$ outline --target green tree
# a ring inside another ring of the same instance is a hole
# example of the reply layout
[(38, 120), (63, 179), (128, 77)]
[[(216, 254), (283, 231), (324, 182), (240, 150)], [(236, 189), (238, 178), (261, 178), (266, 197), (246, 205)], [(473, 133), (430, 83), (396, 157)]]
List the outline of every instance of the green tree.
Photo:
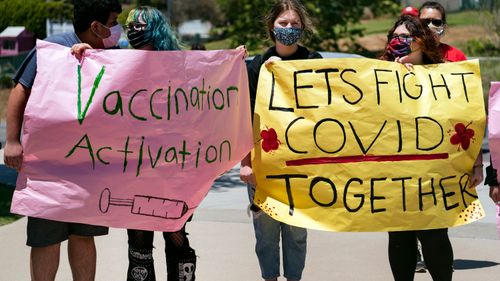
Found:
[[(220, 23), (222, 17), (216, 0), (198, 0), (196, 1), (172, 0), (172, 17), (170, 21), (173, 26), (177, 26), (185, 21), (193, 19), (200, 19), (204, 21), (209, 21), (214, 24)], [(151, 6), (163, 11), (167, 12), (167, 0), (136, 0), (131, 2), (132, 6), (135, 7), (141, 5)]]
[(264, 17), (269, 9), (273, 6), (273, 1), (265, 0), (218, 0), (224, 19), (222, 27), (231, 41), (232, 48), (243, 44), (250, 50), (254, 50), (263, 46), (262, 41), (266, 34), (266, 30), (264, 21)]
[(46, 38), (46, 18), (63, 19), (71, 19), (73, 8), (71, 4), (66, 1), (55, 1), (47, 2), (43, 0), (0, 0), (0, 11), (2, 11), (2, 15), (0, 18), (0, 30), (4, 30), (7, 26), (25, 26), (26, 28), (34, 33), (36, 38)]
[(173, 0), (173, 24), (177, 25), (185, 21), (195, 19), (200, 19), (204, 21), (208, 21), (214, 24), (219, 24), (221, 21), (221, 16), (222, 16), (217, 3), (216, 0), (205, 0), (189, 1)]
[(496, 40), (498, 45), (500, 38), (500, 0), (488, 0), (483, 2), (483, 6), (481, 10), (483, 17), (483, 21), (485, 26), (489, 32), (490, 37), (496, 37), (492, 40)]
[(313, 0), (315, 1), (305, 1), (306, 9), (308, 10), (316, 28), (316, 32), (312, 37), (310, 41), (310, 46), (320, 50), (331, 51), (359, 51), (360, 46), (355, 43), (355, 38), (363, 35), (363, 29), (355, 26), (361, 19), (364, 13), (365, 9), (369, 9), (375, 15), (390, 13), (394, 13), (400, 9), (399, 1), (395, 0), (374, 1), (370, 0), (334, 1)]
[[(384, 0), (380, 1), (364, 0), (339, 1), (309, 0), (302, 2), (305, 6), (312, 20), (315, 27), (315, 32), (307, 40), (308, 45), (315, 49), (329, 51), (348, 50), (353, 50), (359, 47), (354, 42), (355, 38), (362, 35), (363, 30), (356, 27), (364, 13), (365, 9), (370, 9), (374, 15), (389, 13), (394, 13), (400, 9), (399, 0)], [(244, 44), (253, 49), (261, 47), (265, 32), (265, 25), (263, 21), (263, 17), (268, 11), (275, 1), (265, 0), (218, 0), (221, 9), (225, 18), (226, 30), (233, 46)]]
[(481, 2), (480, 13), (482, 22), (484, 27), (487, 32), (485, 37), (478, 39), (469, 40), (466, 45), (467, 54), (477, 56), (498, 56), (500, 53), (500, 0), (486, 0)]

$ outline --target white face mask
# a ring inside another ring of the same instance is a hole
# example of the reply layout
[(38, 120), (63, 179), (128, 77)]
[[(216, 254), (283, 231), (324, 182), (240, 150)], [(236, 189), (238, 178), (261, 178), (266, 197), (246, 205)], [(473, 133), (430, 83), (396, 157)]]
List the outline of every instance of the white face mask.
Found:
[(103, 38), (96, 33), (97, 36), (101, 37), (103, 42), (104, 48), (110, 48), (115, 46), (118, 45), (118, 42), (121, 36), (122, 28), (120, 24), (116, 24), (110, 28), (104, 25), (103, 26), (109, 30), (110, 30), (110, 36), (106, 37), (108, 38)]
[(436, 26), (431, 23), (429, 23), (428, 27), (436, 34), (441, 37), (444, 35), (444, 26)]

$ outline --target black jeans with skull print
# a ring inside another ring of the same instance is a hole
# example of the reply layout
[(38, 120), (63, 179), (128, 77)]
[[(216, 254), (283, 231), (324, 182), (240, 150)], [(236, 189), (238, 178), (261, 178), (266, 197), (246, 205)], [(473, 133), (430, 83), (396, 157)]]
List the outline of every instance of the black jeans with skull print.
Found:
[[(164, 232), (163, 235), (165, 242), (165, 250), (167, 266), (168, 281), (195, 281), (196, 259), (195, 251), (190, 246), (184, 226), (182, 229), (176, 232)], [(152, 253), (153, 249), (153, 245), (154, 231), (134, 230), (128, 229), (128, 240), (129, 248), (128, 250), (129, 264), (127, 275), (127, 281), (156, 281), (154, 266), (154, 262)]]

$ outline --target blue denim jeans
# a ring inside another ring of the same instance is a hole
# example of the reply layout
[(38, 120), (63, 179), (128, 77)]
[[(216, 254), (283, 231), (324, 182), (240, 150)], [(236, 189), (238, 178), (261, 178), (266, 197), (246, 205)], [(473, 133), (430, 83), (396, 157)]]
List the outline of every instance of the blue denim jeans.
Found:
[[(256, 239), (256, 245), (255, 249), (259, 262), (263, 279), (272, 279), (280, 276), (280, 234), (281, 234), (283, 254), (283, 261), (284, 277), (293, 280), (300, 280), (305, 264), (307, 241), (307, 229), (293, 226), (277, 221), (266, 214), (262, 211), (252, 212), (253, 216), (253, 221)], [(247, 185), (250, 202), (253, 203), (254, 187), (250, 185)]]

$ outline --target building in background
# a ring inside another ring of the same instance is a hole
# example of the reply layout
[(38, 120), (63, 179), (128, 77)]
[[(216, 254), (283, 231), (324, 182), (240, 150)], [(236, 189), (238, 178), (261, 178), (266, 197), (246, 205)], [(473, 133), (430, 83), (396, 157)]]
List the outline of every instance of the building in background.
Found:
[(197, 37), (201, 39), (202, 41), (207, 40), (210, 36), (210, 31), (213, 25), (209, 22), (204, 22), (199, 19), (195, 19), (197, 20), (192, 20), (184, 22), (178, 27), (178, 31), (179, 35), (184, 39), (182, 40), (192, 41)]
[(74, 32), (74, 28), (72, 22), (68, 20), (62, 20), (46, 19), (46, 31), (47, 37), (56, 34), (70, 32)]
[(35, 45), (34, 34), (28, 30), (23, 26), (10, 26), (3, 30), (0, 34), (0, 56), (17, 56), (17, 55), (29, 52)]

